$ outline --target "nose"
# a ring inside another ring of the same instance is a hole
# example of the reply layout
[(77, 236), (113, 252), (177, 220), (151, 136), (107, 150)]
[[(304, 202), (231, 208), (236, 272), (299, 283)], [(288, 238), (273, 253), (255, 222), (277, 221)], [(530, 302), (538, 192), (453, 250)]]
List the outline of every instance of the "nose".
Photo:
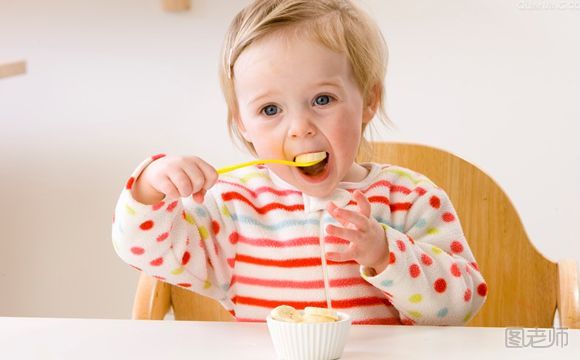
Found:
[(316, 133), (316, 128), (312, 121), (309, 119), (308, 115), (303, 112), (291, 118), (288, 131), (288, 137), (295, 139), (305, 137), (313, 137)]

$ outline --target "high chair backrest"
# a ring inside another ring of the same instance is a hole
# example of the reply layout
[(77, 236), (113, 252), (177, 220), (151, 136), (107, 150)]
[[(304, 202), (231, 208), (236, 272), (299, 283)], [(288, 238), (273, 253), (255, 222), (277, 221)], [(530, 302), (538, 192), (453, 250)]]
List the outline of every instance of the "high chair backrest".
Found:
[[(463, 227), (466, 237), (488, 286), (488, 299), (478, 314), (470, 321), (469, 326), (522, 327), (549, 327), (553, 326), (554, 312), (559, 308), (561, 327), (580, 328), (580, 318), (576, 265), (574, 261), (551, 262), (540, 254), (530, 241), (515, 209), (505, 193), (493, 179), (472, 164), (449, 152), (428, 146), (403, 143), (372, 143), (372, 150), (367, 158), (359, 157), (359, 161), (366, 161), (403, 166), (423, 174), (447, 192), (456, 210)], [(171, 307), (176, 320), (209, 320), (232, 321), (232, 316), (215, 301), (189, 291), (157, 281), (143, 274), (139, 282), (132, 317), (139, 319), (162, 319)]]

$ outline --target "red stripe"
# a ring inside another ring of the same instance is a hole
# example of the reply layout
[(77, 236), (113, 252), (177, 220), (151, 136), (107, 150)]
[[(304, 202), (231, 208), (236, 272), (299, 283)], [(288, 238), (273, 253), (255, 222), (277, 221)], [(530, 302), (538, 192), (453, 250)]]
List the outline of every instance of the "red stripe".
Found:
[(416, 192), (421, 196), (423, 196), (427, 191), (421, 187), (418, 187), (413, 190)]
[[(253, 264), (258, 265), (280, 267), (289, 268), (302, 267), (317, 266), (321, 266), (321, 261), (320, 257), (306, 258), (301, 258), (282, 260), (259, 258), (241, 254), (236, 254), (235, 262), (241, 262)], [(327, 265), (348, 265), (357, 264), (354, 260), (345, 262), (336, 262), (327, 260)]]
[(256, 210), (260, 214), (265, 214), (272, 210), (278, 209), (293, 212), (291, 211), (295, 211), (304, 210), (304, 205), (300, 204), (287, 205), (279, 203), (270, 203), (262, 207), (258, 207), (255, 205), (248, 199), (241, 194), (237, 192), (231, 191), (233, 192), (226, 192), (222, 194), (222, 198), (224, 201), (237, 200), (244, 202)]
[(406, 211), (410, 209), (412, 204), (408, 202), (406, 203), (395, 203), (390, 205), (390, 208), (391, 212), (400, 211)]
[(263, 193), (272, 193), (279, 196), (296, 195), (301, 195), (302, 192), (295, 190), (279, 190), (271, 187), (265, 186), (260, 187), (255, 190), (249, 188), (240, 184), (223, 180), (218, 180), (218, 183), (226, 184), (240, 188), (248, 192), (251, 196), (255, 198), (259, 195)]
[[(308, 306), (321, 307), (326, 307), (326, 301), (302, 301), (280, 300), (269, 300), (240, 296), (235, 296), (233, 299), (234, 304), (239, 304), (270, 308), (274, 308), (281, 305), (288, 305), (298, 309), (302, 309)], [(362, 298), (355, 298), (343, 300), (332, 300), (332, 307), (336, 309), (343, 309), (366, 306), (383, 305), (390, 306), (391, 304), (387, 299), (375, 297), (364, 297)]]
[(394, 184), (386, 180), (381, 180), (372, 184), (361, 192), (365, 193), (377, 187), (385, 187), (391, 190), (389, 191), (392, 192), (401, 192), (405, 194), (410, 194), (411, 192), (412, 191), (408, 188), (403, 186), (398, 185), (394, 185)]
[[(237, 283), (251, 285), (279, 288), (315, 289), (319, 289), (324, 288), (324, 284), (323, 280), (305, 281), (281, 280), (263, 279), (236, 275), (233, 278), (231, 284)], [(370, 285), (369, 283), (359, 276), (360, 277), (337, 279), (330, 280), (330, 287), (334, 288), (337, 287), (344, 287), (358, 285)]]
[(310, 245), (319, 245), (319, 237), (303, 237), (295, 238), (284, 240), (278, 240), (267, 238), (251, 238), (240, 235), (238, 235), (238, 242), (250, 245), (264, 247), (274, 247), (278, 248), (287, 247), (303, 246)]
[[(236, 242), (238, 242), (254, 246), (263, 247), (271, 247), (278, 248), (291, 247), (315, 245), (319, 245), (320, 242), (319, 237), (303, 237), (293, 238), (282, 240), (267, 238), (252, 238), (243, 236), (238, 233)], [(343, 239), (333, 236), (325, 236), (325, 244), (349, 245), (349, 242)]]
[(368, 198), (368, 199), (370, 203), (381, 203), (387, 206), (389, 206), (390, 202), (388, 198), (383, 196), (372, 196)]
[[(368, 201), (371, 203), (382, 203), (388, 206), (390, 203), (389, 199), (387, 197), (381, 196), (372, 196), (368, 198)], [(347, 206), (352, 205), (357, 205), (357, 202), (353, 200), (350, 200), (347, 204)]]

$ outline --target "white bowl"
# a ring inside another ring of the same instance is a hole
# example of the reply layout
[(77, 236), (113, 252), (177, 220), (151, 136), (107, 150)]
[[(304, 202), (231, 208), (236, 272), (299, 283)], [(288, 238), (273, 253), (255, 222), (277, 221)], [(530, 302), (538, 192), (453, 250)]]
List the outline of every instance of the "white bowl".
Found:
[(269, 330), (278, 358), (286, 360), (328, 360), (341, 358), (351, 324), (351, 320), (350, 316), (342, 312), (338, 312), (339, 320), (334, 322), (314, 323), (293, 323), (272, 319), (269, 314), (267, 318), (267, 323)]

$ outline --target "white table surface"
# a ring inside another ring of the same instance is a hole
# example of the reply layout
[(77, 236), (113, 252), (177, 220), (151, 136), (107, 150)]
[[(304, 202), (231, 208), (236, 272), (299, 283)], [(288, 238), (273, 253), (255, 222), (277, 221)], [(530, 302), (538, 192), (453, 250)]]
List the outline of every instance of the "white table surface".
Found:
[[(0, 359), (153, 359), (157, 360), (190, 359), (275, 359), (276, 355), (265, 323), (188, 322), (180, 321), (152, 321), (0, 317)], [(419, 359), (423, 360), (440, 359), (534, 359), (580, 359), (580, 330), (567, 330), (569, 344), (565, 347), (535, 348), (509, 348), (505, 346), (505, 328), (438, 327), (416, 326), (384, 326), (352, 325), (342, 359)]]

